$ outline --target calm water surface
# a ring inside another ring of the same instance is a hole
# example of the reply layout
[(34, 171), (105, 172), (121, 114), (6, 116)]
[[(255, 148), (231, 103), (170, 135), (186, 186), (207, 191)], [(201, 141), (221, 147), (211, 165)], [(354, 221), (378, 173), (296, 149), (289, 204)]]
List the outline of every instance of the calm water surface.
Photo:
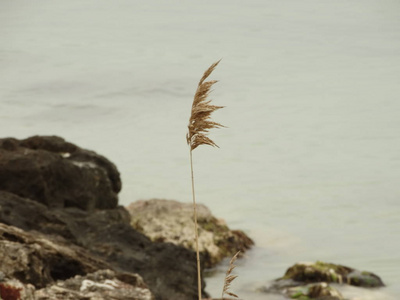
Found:
[[(282, 275), (289, 266), (298, 261), (328, 261), (374, 272), (381, 276), (388, 287), (370, 292), (355, 287), (341, 290), (349, 299), (394, 300), (400, 292), (400, 137), (400, 3), (396, 1), (319, 1), (315, 0), (295, 1), (204, 1), (200, 3), (173, 1), (133, 1), (101, 2), (93, 0), (45, 1), (2, 0), (0, 4), (0, 135), (22, 138), (37, 134), (55, 134), (105, 155), (116, 163), (122, 174), (124, 187), (119, 200), (124, 206), (137, 199), (162, 198), (191, 202), (189, 156), (185, 140), (186, 127), (194, 91), (203, 71), (214, 61), (224, 58), (212, 78), (220, 80), (213, 93), (215, 104), (227, 106), (215, 114), (215, 120), (229, 127), (211, 133), (221, 149), (201, 148), (194, 152), (197, 198), (232, 227), (245, 230), (258, 245), (238, 262), (238, 278), (231, 288), (244, 299), (282, 299), (278, 296), (258, 294), (257, 288)], [(207, 283), (209, 292), (216, 296), (220, 294), (226, 264), (211, 271)]]

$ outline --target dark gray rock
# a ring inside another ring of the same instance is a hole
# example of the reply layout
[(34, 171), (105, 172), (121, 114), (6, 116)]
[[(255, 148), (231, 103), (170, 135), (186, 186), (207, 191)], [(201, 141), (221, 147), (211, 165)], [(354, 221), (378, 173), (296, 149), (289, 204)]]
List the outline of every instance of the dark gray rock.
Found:
[[(43, 204), (8, 193), (0, 191), (0, 222), (18, 227), (27, 230), (32, 230), (44, 233), (56, 240), (62, 239), (69, 243), (82, 247), (109, 264), (109, 268), (121, 271), (137, 273), (141, 275), (157, 299), (196, 299), (197, 275), (195, 253), (182, 247), (166, 243), (154, 243), (145, 236), (132, 228), (128, 212), (122, 206), (114, 209), (100, 210), (89, 212), (75, 208), (55, 209), (49, 209)], [(78, 273), (69, 273), (70, 276), (86, 274), (82, 272)]]
[(47, 137), (36, 136), (23, 140), (19, 140), (11, 138), (0, 139), (0, 190), (11, 192), (22, 197), (26, 197), (44, 204), (49, 207), (61, 208), (66, 207), (76, 207), (86, 210), (113, 208), (117, 207), (118, 199), (117, 195), (121, 188), (121, 183), (118, 171), (114, 165), (104, 157), (94, 152), (82, 149), (55, 136)]
[(43, 287), (57, 280), (64, 280), (78, 275), (82, 276), (106, 268), (116, 272), (137, 273), (142, 277), (157, 300), (171, 299), (178, 300), (197, 299), (197, 277), (195, 253), (182, 247), (168, 243), (156, 243), (132, 228), (129, 214), (123, 207), (117, 206), (117, 194), (121, 187), (119, 174), (114, 165), (102, 156), (80, 148), (57, 137), (36, 137), (20, 141), (15, 139), (0, 139), (0, 223), (19, 227), (32, 235), (45, 236), (48, 241), (57, 244), (65, 245), (83, 253), (89, 253), (90, 258), (98, 262), (99, 266), (82, 265), (79, 261), (70, 260), (63, 256), (41, 255), (36, 255), (35, 249), (29, 240), (20, 239), (17, 244), (7, 244), (7, 251), (18, 253), (18, 249), (24, 249), (31, 261), (30, 265), (44, 268), (45, 272), (41, 275), (34, 271), (13, 266), (7, 273), (24, 283), (31, 283), (38, 287)]
[(352, 270), (351, 272), (347, 274), (346, 280), (348, 284), (356, 286), (365, 287), (380, 287), (384, 286), (384, 284), (381, 279), (380, 277), (373, 273), (366, 271)]
[(277, 280), (285, 280), (290, 279), (299, 282), (307, 283), (322, 282), (331, 282), (335, 283), (346, 284), (363, 287), (380, 287), (384, 286), (383, 281), (376, 275), (370, 272), (363, 271), (359, 271), (349, 267), (341, 265), (317, 261), (314, 263), (298, 263), (289, 268), (286, 272), (283, 278)]
[[(343, 297), (337, 288), (344, 284), (368, 288), (375, 287), (380, 287), (384, 286), (382, 280), (375, 274), (368, 272), (362, 272), (346, 266), (318, 261), (314, 263), (310, 262), (297, 263), (289, 268), (288, 268), (284, 276), (276, 280), (269, 285), (261, 288), (260, 290), (267, 293), (279, 293), (293, 299), (326, 300), (342, 300)], [(330, 283), (336, 284), (332, 287)]]

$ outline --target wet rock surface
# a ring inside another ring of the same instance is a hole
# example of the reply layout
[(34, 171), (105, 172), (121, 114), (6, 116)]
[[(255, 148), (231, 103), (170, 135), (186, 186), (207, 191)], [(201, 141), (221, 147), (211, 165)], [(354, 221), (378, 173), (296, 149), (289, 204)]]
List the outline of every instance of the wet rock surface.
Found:
[(324, 282), (319, 282), (321, 283), (316, 283), (300, 286), (289, 288), (285, 290), (285, 294), (292, 299), (301, 299), (305, 300), (309, 299), (324, 300), (344, 300), (342, 294), (336, 289), (328, 284)]
[(376, 275), (370, 272), (364, 271), (359, 271), (352, 268), (341, 265), (322, 262), (318, 262), (312, 263), (298, 263), (288, 269), (282, 279), (290, 279), (295, 281), (308, 283), (315, 282), (330, 282), (342, 284), (346, 284), (363, 287), (380, 287), (384, 286), (382, 280)]
[[(131, 221), (132, 227), (149, 237), (152, 241), (170, 243), (176, 244), (195, 251), (194, 237), (193, 206), (191, 203), (182, 203), (174, 200), (154, 199), (144, 201), (139, 201), (131, 203), (127, 208), (131, 216)], [(230, 230), (223, 220), (215, 218), (207, 207), (198, 203), (197, 208), (199, 231), (199, 246), (206, 267), (212, 267), (226, 257), (231, 257), (240, 250), (242, 254), (255, 243), (245, 233), (239, 230)]]
[(0, 221), (2, 228), (0, 241), (3, 248), (0, 254), (7, 263), (3, 265), (1, 271), (24, 284), (31, 284), (37, 289), (46, 288), (53, 284), (55, 290), (60, 287), (54, 282), (64, 281), (75, 276), (83, 276), (105, 268), (117, 273), (139, 274), (157, 300), (171, 299), (184, 300), (197, 298), (197, 277), (195, 252), (173, 244), (152, 242), (149, 238), (131, 227), (129, 214), (125, 208), (117, 205), (117, 194), (121, 187), (118, 171), (114, 165), (102, 156), (69, 143), (58, 137), (36, 137), (23, 140), (9, 139), (0, 139)]
[(261, 289), (263, 292), (272, 293), (280, 293), (292, 299), (314, 300), (343, 300), (345, 299), (337, 288), (343, 285), (350, 285), (367, 288), (373, 288), (382, 287), (385, 285), (378, 276), (370, 272), (363, 271), (359, 271), (349, 267), (341, 265), (317, 261), (314, 263), (308, 262), (298, 263), (287, 269), (286, 273), (283, 277), (276, 280), (270, 285)]

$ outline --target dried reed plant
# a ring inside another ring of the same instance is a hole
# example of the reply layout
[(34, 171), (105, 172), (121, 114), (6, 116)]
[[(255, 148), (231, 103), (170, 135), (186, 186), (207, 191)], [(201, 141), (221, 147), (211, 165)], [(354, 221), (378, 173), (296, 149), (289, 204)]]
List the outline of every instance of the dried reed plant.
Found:
[(222, 294), (222, 300), (226, 299), (224, 297), (225, 294), (233, 297), (237, 298), (239, 297), (235, 294), (229, 291), (230, 285), (238, 276), (236, 275), (232, 275), (232, 271), (236, 268), (236, 265), (234, 264), (240, 252), (239, 250), (232, 258), (230, 262), (229, 267), (226, 273)]
[(224, 107), (220, 106), (211, 105), (211, 100), (207, 100), (211, 91), (211, 87), (218, 81), (205, 81), (213, 71), (220, 61), (218, 61), (211, 65), (204, 73), (198, 85), (194, 98), (191, 111), (191, 115), (189, 120), (188, 131), (186, 137), (190, 150), (190, 159), (193, 203), (195, 235), (195, 240), (197, 263), (198, 287), (198, 300), (202, 300), (202, 294), (200, 260), (199, 250), (198, 233), (197, 213), (194, 183), (194, 179), (192, 151), (201, 145), (210, 145), (215, 147), (219, 147), (207, 136), (209, 130), (213, 128), (225, 127), (218, 123), (212, 121), (210, 117), (213, 112)]
[(218, 81), (215, 80), (204, 82), (213, 71), (220, 61), (218, 61), (210, 66), (206, 71), (200, 81), (197, 88), (192, 106), (190, 120), (189, 118), (188, 132), (186, 138), (191, 151), (202, 145), (209, 145), (218, 147), (207, 135), (208, 131), (213, 128), (225, 127), (218, 123), (212, 121), (210, 117), (213, 112), (224, 107), (220, 106), (211, 105), (211, 100), (207, 100), (211, 91), (211, 87)]

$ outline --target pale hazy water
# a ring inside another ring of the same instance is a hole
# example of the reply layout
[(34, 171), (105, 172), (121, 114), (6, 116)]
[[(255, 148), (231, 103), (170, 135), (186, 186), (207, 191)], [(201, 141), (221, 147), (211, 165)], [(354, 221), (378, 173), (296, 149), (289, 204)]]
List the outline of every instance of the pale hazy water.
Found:
[[(189, 156), (185, 140), (186, 127), (194, 91), (203, 71), (214, 61), (224, 58), (212, 78), (220, 80), (213, 94), (216, 104), (228, 106), (215, 114), (215, 120), (229, 126), (211, 134), (221, 149), (200, 148), (194, 152), (197, 199), (210, 207), (215, 215), (225, 219), (231, 227), (245, 230), (258, 245), (237, 263), (239, 276), (232, 289), (244, 299), (281, 299), (275, 296), (254, 294), (254, 289), (281, 275), (296, 261), (323, 260), (372, 271), (381, 276), (389, 287), (365, 294), (364, 290), (348, 288), (343, 292), (352, 299), (397, 299), (400, 292), (400, 84), (400, 1), (343, 0), (239, 1), (101, 1), (90, 0), (42, 1), (0, 0), (0, 136), (23, 138), (37, 134), (55, 134), (81, 146), (97, 151), (115, 162), (122, 174), (123, 188), (120, 198), (123, 205), (139, 199), (162, 198), (191, 202)], [(220, 266), (208, 281), (208, 289), (215, 297), (220, 294), (225, 266)]]

